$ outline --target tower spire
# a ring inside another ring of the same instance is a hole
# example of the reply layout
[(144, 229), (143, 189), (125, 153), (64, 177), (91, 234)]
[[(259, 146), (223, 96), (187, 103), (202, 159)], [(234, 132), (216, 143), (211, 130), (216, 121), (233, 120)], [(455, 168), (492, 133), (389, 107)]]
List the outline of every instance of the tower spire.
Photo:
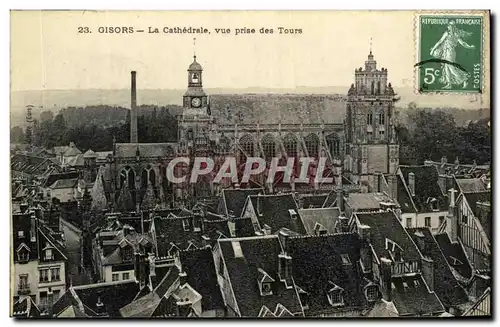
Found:
[(193, 40), (193, 56), (195, 62), (196, 60), (196, 37), (194, 37)]
[(370, 37), (369, 50), (370, 48), (370, 55), (372, 55), (372, 37)]

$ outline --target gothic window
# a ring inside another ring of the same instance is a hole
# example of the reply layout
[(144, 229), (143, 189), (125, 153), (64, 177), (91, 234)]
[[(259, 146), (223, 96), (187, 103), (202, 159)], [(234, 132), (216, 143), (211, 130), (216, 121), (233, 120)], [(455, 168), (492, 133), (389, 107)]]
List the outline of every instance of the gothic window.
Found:
[(275, 157), (275, 141), (274, 137), (270, 134), (266, 134), (262, 139), (262, 145), (264, 153), (266, 159), (269, 159)]
[(326, 137), (326, 140), (329, 147), (330, 152), (332, 156), (336, 157), (340, 156), (341, 152), (340, 143), (340, 138), (335, 134), (331, 134)]
[(151, 165), (148, 165), (142, 172), (142, 187), (145, 189), (147, 186), (149, 181), (154, 188), (156, 185), (156, 175), (154, 169)]
[(319, 139), (317, 135), (312, 133), (308, 135), (304, 138), (304, 139), (307, 151), (310, 157), (317, 157), (318, 155)]
[(381, 125), (385, 125), (385, 115), (382, 111), (382, 113), (379, 113), (379, 119), (378, 124)]
[(210, 182), (207, 180), (206, 176), (200, 176), (197, 181), (195, 191), (197, 197), (209, 197), (211, 194)]
[(128, 185), (129, 189), (135, 189), (135, 174), (134, 170), (131, 167), (127, 166), (121, 170), (120, 175), (120, 187), (121, 189), (124, 185)]
[(204, 135), (198, 135), (195, 139), (195, 147), (198, 149), (204, 149), (208, 147), (208, 138)]
[(286, 135), (283, 140), (283, 144), (286, 152), (289, 157), (296, 157), (297, 155), (297, 137), (293, 134), (290, 133)]
[(373, 115), (372, 113), (368, 113), (367, 116), (367, 125), (372, 125), (373, 123)]
[(254, 154), (254, 142), (253, 138), (250, 134), (246, 134), (240, 138), (239, 141), (240, 149), (241, 153), (244, 158), (248, 157), (252, 157)]
[(373, 96), (374, 92), (375, 83), (373, 80), (371, 83), (371, 93)]
[(379, 80), (377, 83), (377, 94), (380, 94), (381, 92), (381, 83)]

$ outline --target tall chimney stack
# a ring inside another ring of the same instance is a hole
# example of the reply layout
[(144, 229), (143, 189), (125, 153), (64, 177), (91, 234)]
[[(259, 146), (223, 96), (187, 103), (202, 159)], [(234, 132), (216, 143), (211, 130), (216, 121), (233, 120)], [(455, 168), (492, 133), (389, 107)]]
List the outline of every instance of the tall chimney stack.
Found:
[(136, 71), (131, 71), (131, 104), (130, 127), (130, 143), (138, 143), (137, 119), (137, 112), (136, 89)]

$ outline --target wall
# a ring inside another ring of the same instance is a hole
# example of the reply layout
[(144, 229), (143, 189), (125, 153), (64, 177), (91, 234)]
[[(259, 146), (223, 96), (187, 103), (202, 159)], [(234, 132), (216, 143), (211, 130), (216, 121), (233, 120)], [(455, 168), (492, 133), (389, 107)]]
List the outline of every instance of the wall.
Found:
[(62, 202), (66, 202), (70, 200), (74, 200), (75, 196), (75, 188), (63, 188), (59, 189), (50, 189), (50, 197), (59, 199)]
[(134, 270), (115, 271), (115, 272), (112, 271), (112, 266), (110, 265), (108, 266), (103, 266), (103, 273), (102, 282), (113, 282), (112, 277), (113, 273), (118, 273), (118, 281), (123, 281), (123, 273), (129, 273), (129, 279), (127, 280), (135, 280), (135, 275)]
[(12, 278), (13, 287), (12, 292), (13, 290), (13, 296), (17, 296), (19, 288), (19, 275), (24, 274), (28, 274), (28, 283), (30, 287), (30, 294), (36, 294), (36, 301), (39, 301), (38, 290), (38, 282), (39, 278), (38, 271), (38, 261), (30, 261), (24, 264), (15, 263)]
[(426, 227), (425, 224), (425, 217), (430, 217), (431, 219), (431, 230), (433, 231), (438, 229), (440, 225), (439, 221), (439, 217), (442, 216), (444, 221), (445, 220), (446, 220), (447, 211), (440, 211), (436, 212), (418, 213), (416, 216), (416, 221), (417, 225), (413, 227)]

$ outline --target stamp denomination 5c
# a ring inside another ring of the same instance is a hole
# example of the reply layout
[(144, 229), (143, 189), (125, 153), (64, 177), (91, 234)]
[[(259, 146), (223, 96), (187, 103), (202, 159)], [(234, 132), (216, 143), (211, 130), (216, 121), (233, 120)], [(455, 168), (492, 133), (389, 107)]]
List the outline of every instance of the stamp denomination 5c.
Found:
[(482, 93), (483, 83), (483, 16), (471, 15), (420, 15), (417, 22), (418, 52), (417, 74), (418, 88), (418, 93), (439, 92), (453, 92)]

